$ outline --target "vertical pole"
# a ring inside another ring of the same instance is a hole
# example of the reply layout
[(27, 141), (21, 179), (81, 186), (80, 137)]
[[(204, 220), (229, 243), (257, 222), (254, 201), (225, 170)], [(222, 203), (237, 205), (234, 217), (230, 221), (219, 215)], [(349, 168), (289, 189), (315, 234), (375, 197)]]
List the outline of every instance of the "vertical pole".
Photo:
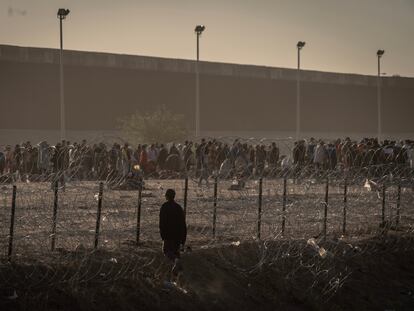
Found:
[(188, 176), (186, 176), (185, 179), (184, 197), (184, 216), (186, 217), (187, 206), (188, 194)]
[(196, 58), (198, 62), (199, 60), (199, 34), (198, 32), (196, 36), (197, 42), (197, 53)]
[(260, 177), (259, 182), (259, 190), (258, 207), (258, 213), (257, 230), (257, 237), (260, 241), (261, 237), (261, 225), (262, 207), (262, 183), (263, 179), (264, 178)]
[(140, 239), (141, 220), (141, 219), (142, 199), (142, 179), (139, 185), (138, 194), (137, 214), (137, 221), (136, 238), (136, 243), (138, 246)]
[(11, 259), (13, 248), (14, 228), (15, 217), (16, 197), (16, 187), (14, 184), (13, 188), (12, 199), (11, 213), (10, 228), (9, 236), (8, 255), (8, 260), (11, 261)]
[(100, 231), (101, 213), (102, 206), (103, 188), (103, 184), (101, 181), (99, 185), (98, 205), (97, 213), (96, 226), (94, 244), (94, 248), (97, 249), (98, 245), (99, 235)]
[(326, 240), (327, 230), (327, 222), (328, 204), (329, 186), (329, 177), (327, 177), (326, 182), (325, 196), (324, 207), (324, 212), (323, 229), (323, 236), (324, 240)]
[(377, 87), (377, 100), (378, 120), (378, 132), (377, 134), (378, 138), (378, 142), (381, 142), (382, 130), (381, 117), (382, 119), (381, 112), (381, 77), (380, 64), (380, 60), (381, 56), (379, 55), (377, 56), (378, 60), (378, 68)]
[(216, 227), (217, 209), (217, 195), (218, 179), (216, 175), (214, 182), (214, 192), (213, 209), (213, 238), (217, 237), (216, 236)]
[(200, 133), (200, 112), (199, 93), (199, 33), (196, 34), (197, 46), (197, 51), (196, 70), (196, 121), (195, 128), (196, 126), (195, 135), (197, 137), (199, 137)]
[(346, 233), (346, 226), (347, 208), (347, 193), (348, 183), (347, 176), (345, 176), (344, 185), (344, 189), (343, 206), (343, 223), (342, 234), (345, 235)]
[(63, 64), (63, 29), (62, 22), (63, 18), (61, 17), (59, 18), (60, 24), (60, 55), (59, 59), (60, 77), (60, 126), (61, 134), (60, 132), (61, 140), (67, 139), (66, 138), (66, 134), (65, 115), (64, 94), (64, 85)]
[(386, 186), (384, 182), (382, 189), (382, 225), (386, 226), (385, 225), (385, 213), (386, 197)]
[(400, 218), (400, 211), (401, 195), (401, 185), (399, 182), (397, 192), (397, 198), (396, 215), (396, 224), (397, 228), (399, 226)]
[(282, 235), (284, 235), (285, 231), (286, 213), (287, 192), (287, 178), (285, 175), (283, 182), (283, 197), (282, 214)]
[(300, 49), (298, 46), (297, 51), (297, 85), (296, 104), (296, 141), (300, 140), (299, 139), (300, 133)]
[(52, 224), (51, 243), (51, 251), (54, 251), (55, 247), (56, 229), (57, 219), (58, 199), (58, 180), (56, 180), (54, 184), (54, 198), (53, 213)]

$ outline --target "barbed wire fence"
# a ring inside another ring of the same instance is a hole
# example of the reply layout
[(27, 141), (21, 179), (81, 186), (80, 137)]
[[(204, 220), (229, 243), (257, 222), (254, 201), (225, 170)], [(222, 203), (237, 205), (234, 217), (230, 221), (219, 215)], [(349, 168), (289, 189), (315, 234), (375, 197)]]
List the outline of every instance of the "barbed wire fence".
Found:
[[(138, 280), (150, 270), (155, 273), (149, 278), (150, 283), (163, 276), (164, 263), (159, 251), (160, 241), (158, 225), (159, 209), (164, 200), (165, 189), (172, 188), (176, 190), (176, 199), (185, 209), (188, 232), (188, 246), (213, 252), (235, 269), (246, 274), (255, 273), (265, 265), (276, 265), (282, 268), (287, 279), (294, 279), (299, 273), (309, 273), (309, 289), (327, 298), (335, 294), (351, 273), (346, 267), (336, 265), (328, 258), (349, 254), (378, 252), (377, 247), (358, 249), (353, 242), (374, 236), (385, 236), (390, 233), (411, 234), (414, 227), (414, 170), (405, 164), (392, 164), (372, 165), (370, 160), (361, 162), (369, 165), (352, 165), (348, 168), (339, 165), (332, 169), (316, 169), (313, 164), (265, 167), (259, 172), (241, 160), (228, 171), (211, 170), (209, 178), (200, 185), (199, 175), (196, 169), (184, 170), (159, 176), (148, 176), (128, 190), (124, 188), (127, 177), (120, 174), (108, 174), (102, 178), (81, 178), (81, 167), (76, 165), (67, 170), (18, 179), (14, 176), (6, 176), (1, 182), (0, 243), (2, 267), (0, 273), (3, 286), (22, 286), (29, 279), (34, 282), (31, 286), (50, 286), (57, 283), (76, 284), (93, 280), (97, 282), (108, 283), (127, 276)], [(34, 264), (31, 271), (16, 270), (15, 277), (3, 272), (14, 267), (9, 263), (43, 263), (51, 269), (44, 269)], [(282, 154), (292, 154), (293, 142), (288, 140), (277, 141)], [(250, 144), (266, 144), (266, 140), (245, 140)], [(63, 272), (57, 267), (70, 264), (72, 268)], [(248, 251), (247, 259), (242, 259), (239, 252)]]

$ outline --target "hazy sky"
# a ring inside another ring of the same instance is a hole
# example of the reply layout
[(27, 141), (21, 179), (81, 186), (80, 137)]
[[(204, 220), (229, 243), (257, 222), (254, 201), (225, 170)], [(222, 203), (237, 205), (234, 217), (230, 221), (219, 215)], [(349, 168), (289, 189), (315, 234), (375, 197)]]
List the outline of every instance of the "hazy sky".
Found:
[(64, 24), (64, 46), (68, 49), (191, 59), (195, 57), (195, 36), (193, 30), (197, 23), (206, 24), (206, 30), (201, 39), (201, 60), (296, 68), (296, 42), (300, 40), (307, 41), (301, 55), (302, 69), (369, 74), (377, 74), (376, 50), (380, 48), (386, 51), (382, 61), (382, 71), (389, 75), (414, 76), (414, 0), (206, 0), (202, 1), (196, 0), (0, 0), (0, 44), (57, 48), (59, 44), (59, 30), (56, 12), (59, 7), (69, 8), (71, 12)]

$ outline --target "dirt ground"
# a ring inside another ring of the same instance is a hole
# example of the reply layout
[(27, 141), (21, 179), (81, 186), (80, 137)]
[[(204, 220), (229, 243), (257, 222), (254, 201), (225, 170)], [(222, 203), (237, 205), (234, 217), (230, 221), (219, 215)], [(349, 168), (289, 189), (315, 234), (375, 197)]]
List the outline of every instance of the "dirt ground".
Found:
[(392, 232), (387, 234), (357, 241), (332, 239), (322, 242), (317, 240), (318, 247), (324, 247), (328, 255), (323, 256), (303, 240), (281, 240), (270, 242), (250, 242), (194, 248), (192, 252), (185, 252), (182, 257), (184, 272), (178, 277), (176, 286), (168, 287), (163, 284), (167, 277), (168, 267), (159, 250), (160, 245), (147, 242), (138, 246), (124, 245), (113, 252), (103, 249), (93, 252), (82, 249), (70, 252), (61, 250), (28, 263), (22, 261), (9, 264), (3, 262), (0, 267), (0, 310), (194, 310), (390, 310), (414, 310), (414, 236)]

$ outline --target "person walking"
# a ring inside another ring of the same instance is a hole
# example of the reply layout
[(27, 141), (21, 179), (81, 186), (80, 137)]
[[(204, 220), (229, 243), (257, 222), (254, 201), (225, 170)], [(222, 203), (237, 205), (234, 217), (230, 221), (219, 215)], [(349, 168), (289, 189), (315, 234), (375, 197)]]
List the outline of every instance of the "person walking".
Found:
[(314, 154), (314, 159), (313, 161), (315, 165), (316, 173), (318, 176), (324, 168), (328, 157), (328, 155), (324, 142), (321, 140), (319, 140), (319, 142), (315, 149)]
[(0, 148), (0, 176), (3, 175), (5, 168), (6, 164), (5, 166), (6, 160), (5, 154)]
[(208, 180), (209, 174), (209, 147), (208, 145), (204, 145), (204, 148), (201, 149), (200, 154), (200, 173), (198, 185), (200, 188), (202, 185), (202, 181), (205, 180), (206, 182), (206, 184), (207, 188), (209, 184)]

